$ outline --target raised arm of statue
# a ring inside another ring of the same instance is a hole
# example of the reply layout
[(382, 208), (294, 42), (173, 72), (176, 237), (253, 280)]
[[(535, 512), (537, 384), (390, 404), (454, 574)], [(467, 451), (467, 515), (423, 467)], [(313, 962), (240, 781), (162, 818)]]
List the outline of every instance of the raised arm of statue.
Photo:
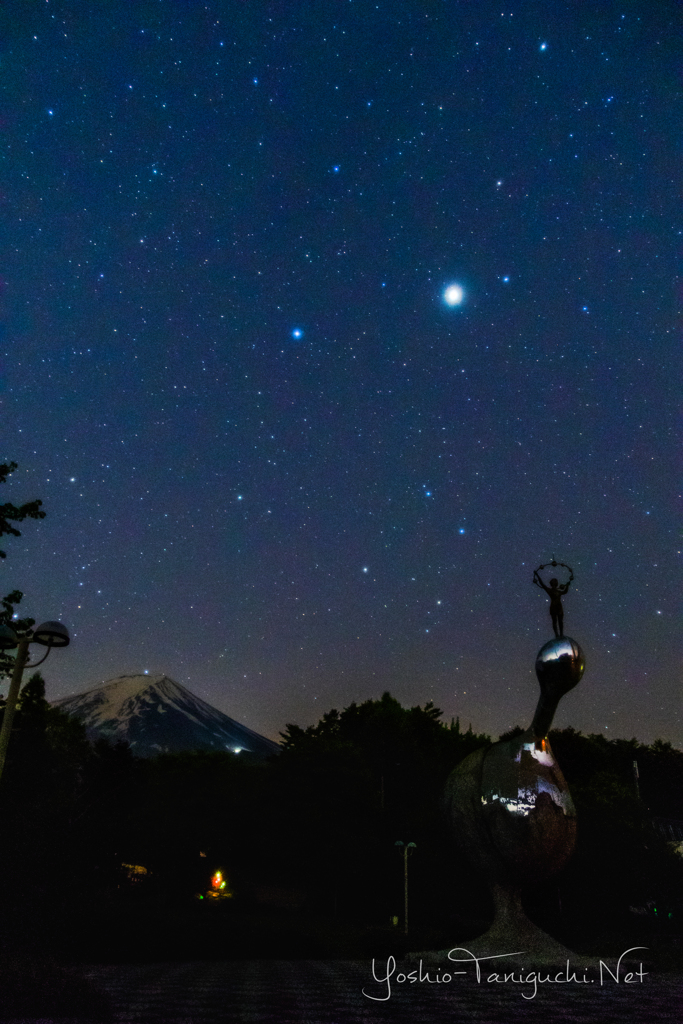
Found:
[(538, 586), (548, 593), (550, 592), (548, 587), (544, 584), (539, 575), (537, 570), (534, 570), (533, 579), (532, 581)]

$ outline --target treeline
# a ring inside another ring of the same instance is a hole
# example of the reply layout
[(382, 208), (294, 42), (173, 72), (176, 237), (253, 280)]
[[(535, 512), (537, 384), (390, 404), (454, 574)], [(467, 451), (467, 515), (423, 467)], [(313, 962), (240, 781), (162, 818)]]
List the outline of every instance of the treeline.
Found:
[[(224, 871), (236, 907), (294, 907), (340, 924), (348, 920), (380, 927), (402, 913), (403, 863), (395, 841), (417, 844), (410, 862), (411, 915), (416, 926), (474, 934), (485, 926), (491, 910), (487, 888), (477, 871), (453, 849), (440, 809), (441, 792), (449, 772), (472, 751), (492, 742), (491, 737), (462, 730), (458, 721), (446, 725), (434, 704), (405, 708), (390, 695), (327, 713), (314, 728), (286, 727), (282, 752), (265, 765), (252, 763), (240, 753), (165, 755), (149, 761), (134, 759), (127, 747), (89, 744), (80, 725), (46, 703), (42, 678), (35, 674), (23, 690), (0, 792), (0, 893), (7, 923), (41, 919), (49, 939), (95, 931), (112, 907), (146, 899), (149, 914), (196, 903), (217, 867)], [(652, 825), (653, 817), (683, 819), (683, 753), (660, 741), (652, 745), (583, 735), (570, 728), (550, 733), (551, 743), (570, 786), (579, 815), (579, 838), (575, 856), (566, 871), (530, 896), (529, 912), (549, 928), (589, 927), (596, 933), (628, 916), (630, 907), (645, 908), (675, 926), (681, 907), (683, 862)], [(140, 865), (148, 872), (131, 881), (124, 865)], [(638, 792), (632, 762), (639, 763)]]

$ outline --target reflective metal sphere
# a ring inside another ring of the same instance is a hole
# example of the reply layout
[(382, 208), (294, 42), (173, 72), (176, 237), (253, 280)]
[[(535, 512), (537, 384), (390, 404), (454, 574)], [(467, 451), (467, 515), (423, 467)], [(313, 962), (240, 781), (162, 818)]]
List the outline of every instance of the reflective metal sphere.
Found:
[(585, 667), (585, 658), (582, 650), (578, 643), (570, 637), (555, 638), (544, 645), (538, 653), (535, 664), (535, 669), (542, 691), (550, 690), (561, 695), (577, 685), (582, 677)]

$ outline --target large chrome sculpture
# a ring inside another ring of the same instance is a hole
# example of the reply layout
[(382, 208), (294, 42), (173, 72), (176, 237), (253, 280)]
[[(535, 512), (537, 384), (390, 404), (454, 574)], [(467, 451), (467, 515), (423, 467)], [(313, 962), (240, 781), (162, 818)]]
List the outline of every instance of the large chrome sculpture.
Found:
[(482, 867), (492, 890), (495, 912), (494, 922), (486, 934), (466, 946), (481, 956), (525, 951), (539, 960), (560, 960), (570, 952), (528, 920), (521, 903), (521, 891), (558, 872), (570, 858), (576, 839), (576, 813), (567, 785), (549, 743), (548, 734), (560, 698), (579, 683), (584, 670), (584, 655), (574, 639), (561, 635), (543, 645), (537, 656), (535, 666), (541, 693), (531, 725), (523, 734), (472, 753), (452, 772), (447, 781), (444, 802), (456, 842), (471, 860)]

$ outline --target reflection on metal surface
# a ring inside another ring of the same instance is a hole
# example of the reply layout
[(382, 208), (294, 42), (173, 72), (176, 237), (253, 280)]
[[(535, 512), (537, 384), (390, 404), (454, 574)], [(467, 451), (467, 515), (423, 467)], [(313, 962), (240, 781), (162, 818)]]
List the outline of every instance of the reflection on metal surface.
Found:
[(452, 774), (447, 785), (446, 800), (457, 842), (469, 856), (483, 867), (491, 882), (507, 885), (536, 883), (558, 871), (567, 862), (575, 844), (576, 814), (569, 790), (547, 738), (538, 738), (531, 728), (521, 735), (470, 755)]
[(505, 744), (496, 745), (490, 749), (483, 763), (481, 790), (481, 802), (486, 807), (491, 807), (497, 803), (513, 815), (525, 817), (534, 811), (540, 794), (545, 793), (564, 814), (573, 817), (576, 813), (567, 787), (547, 740), (530, 739), (527, 733)]
[(570, 637), (561, 637), (550, 641), (543, 646), (538, 653), (535, 664), (535, 668), (538, 679), (542, 686), (549, 683), (557, 685), (563, 691), (558, 697), (579, 683), (585, 668), (585, 660), (583, 652), (578, 643)]

